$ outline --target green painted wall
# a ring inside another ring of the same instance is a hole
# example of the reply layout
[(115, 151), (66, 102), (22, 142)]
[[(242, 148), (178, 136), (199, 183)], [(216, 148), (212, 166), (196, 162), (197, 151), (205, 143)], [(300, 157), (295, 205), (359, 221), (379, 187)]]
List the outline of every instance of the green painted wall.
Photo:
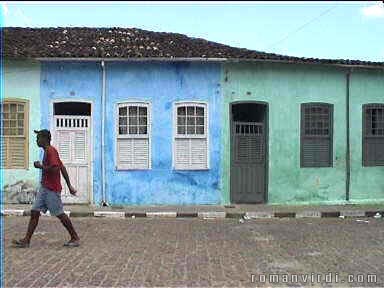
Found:
[(30, 199), (32, 190), (36, 190), (39, 182), (39, 170), (33, 167), (33, 162), (39, 160), (40, 152), (35, 141), (34, 129), (40, 129), (40, 120), (41, 116), (40, 111), (40, 64), (36, 62), (18, 61), (4, 61), (4, 98), (16, 98), (29, 100), (29, 169), (4, 169), (4, 181), (3, 185), (5, 202), (23, 202)]
[(384, 166), (368, 167), (363, 167), (362, 162), (362, 105), (369, 103), (384, 103), (384, 70), (369, 71), (365, 70), (353, 70), (351, 76), (350, 111), (351, 111), (350, 118), (351, 150), (351, 179), (350, 196), (351, 202), (375, 202), (384, 201)]
[[(269, 104), (269, 168), (268, 191), (268, 204), (279, 204), (338, 203), (344, 202), (346, 190), (346, 163), (345, 159), (346, 143), (346, 83), (345, 72), (341, 69), (312, 65), (301, 65), (266, 63), (236, 63), (224, 65), (222, 78), (224, 99), (223, 104), (223, 120), (222, 147), (224, 152), (222, 156), (223, 169), (222, 173), (223, 203), (227, 205), (230, 201), (230, 147), (229, 124), (229, 104), (233, 101), (243, 101), (247, 100), (264, 101)], [(326, 102), (334, 105), (333, 167), (319, 168), (300, 168), (300, 104), (306, 102)]]

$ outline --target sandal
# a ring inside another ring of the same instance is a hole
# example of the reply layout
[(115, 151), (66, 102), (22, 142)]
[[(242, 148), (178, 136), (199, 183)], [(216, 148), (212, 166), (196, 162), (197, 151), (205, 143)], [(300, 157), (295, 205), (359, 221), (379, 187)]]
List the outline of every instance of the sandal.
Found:
[(76, 247), (80, 246), (80, 245), (79, 241), (76, 240), (74, 241), (71, 240), (69, 241), (63, 244), (65, 245), (62, 246), (69, 247)]
[(30, 243), (22, 241), (23, 240), (13, 240), (12, 243), (13, 245), (14, 243), (15, 247), (20, 248), (29, 248), (30, 244)]

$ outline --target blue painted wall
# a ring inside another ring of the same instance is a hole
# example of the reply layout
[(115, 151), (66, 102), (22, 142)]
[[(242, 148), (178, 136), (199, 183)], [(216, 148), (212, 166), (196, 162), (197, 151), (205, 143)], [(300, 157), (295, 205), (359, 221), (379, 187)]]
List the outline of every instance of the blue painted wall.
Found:
[(74, 62), (76, 63), (51, 62), (47, 63), (43, 62), (41, 66), (41, 118), (42, 128), (50, 129), (53, 113), (53, 100), (70, 100), (79, 101), (83, 100), (92, 102), (93, 155), (93, 202), (99, 204), (101, 200), (101, 108), (101, 102), (102, 80), (101, 68), (100, 63), (85, 63)]
[[(221, 150), (220, 146), (221, 104), (220, 74), (221, 70), (219, 64), (197, 63), (119, 63), (115, 63), (107, 63), (106, 67), (107, 85), (107, 98), (106, 127), (110, 128), (106, 133), (106, 149), (111, 152), (106, 154), (107, 182), (106, 186), (109, 203), (118, 204), (145, 205), (154, 204), (221, 204), (220, 187), (220, 158)], [(209, 114), (209, 145), (210, 169), (206, 171), (178, 171), (172, 170), (172, 148), (173, 102), (178, 101), (189, 101), (207, 101)], [(115, 167), (116, 159), (116, 135), (115, 126), (116, 104), (128, 100), (147, 101), (151, 103), (152, 113), (152, 169), (141, 171), (117, 171)]]
[[(106, 63), (107, 88), (106, 99), (107, 103), (106, 120), (106, 177), (107, 201), (111, 204), (147, 205), (152, 204), (221, 204), (220, 171), (220, 149), (221, 102), (220, 76), (221, 70), (219, 64), (195, 63), (145, 63)], [(102, 77), (100, 63), (78, 63), (51, 62), (42, 64), (41, 85), (41, 118), (42, 128), (50, 128), (53, 115), (52, 101), (61, 99), (78, 101), (85, 100), (92, 101), (93, 107), (92, 115), (93, 125), (93, 202), (99, 205), (102, 199), (101, 192), (101, 110)], [(206, 171), (176, 171), (172, 169), (172, 149), (173, 101), (207, 101), (209, 114), (209, 145), (210, 169)], [(151, 170), (135, 171), (126, 171), (116, 170), (116, 136), (115, 127), (116, 103), (130, 100), (147, 101), (151, 103), (152, 133), (152, 166)]]

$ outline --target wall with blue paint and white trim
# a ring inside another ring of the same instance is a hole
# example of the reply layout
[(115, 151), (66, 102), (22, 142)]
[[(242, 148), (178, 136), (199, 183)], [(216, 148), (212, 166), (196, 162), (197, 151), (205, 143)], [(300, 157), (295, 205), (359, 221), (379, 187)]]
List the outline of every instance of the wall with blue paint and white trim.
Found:
[(92, 194), (93, 203), (97, 204), (101, 202), (102, 196), (101, 169), (101, 104), (102, 84), (102, 79), (101, 66), (99, 62), (75, 62), (71, 63), (65, 62), (43, 62), (41, 65), (41, 85), (40, 89), (41, 93), (41, 128), (51, 129), (53, 115), (53, 102), (58, 100), (88, 101), (92, 102), (92, 133), (93, 137), (92, 141), (93, 145), (91, 150), (93, 162), (92, 164), (93, 190)]
[[(221, 111), (220, 66), (216, 64), (182, 62), (174, 63), (161, 63), (157, 62), (139, 63), (135, 62), (125, 63), (106, 63), (107, 90), (106, 125), (108, 129), (106, 133), (106, 188), (109, 203), (138, 205), (165, 204), (221, 204), (220, 181), (220, 139)], [(210, 169), (199, 171), (177, 171), (172, 169), (173, 104), (178, 101), (202, 101), (208, 103), (209, 121), (209, 157)], [(145, 101), (151, 103), (152, 134), (151, 132), (152, 167), (148, 170), (116, 170), (116, 110), (117, 104), (125, 101)]]

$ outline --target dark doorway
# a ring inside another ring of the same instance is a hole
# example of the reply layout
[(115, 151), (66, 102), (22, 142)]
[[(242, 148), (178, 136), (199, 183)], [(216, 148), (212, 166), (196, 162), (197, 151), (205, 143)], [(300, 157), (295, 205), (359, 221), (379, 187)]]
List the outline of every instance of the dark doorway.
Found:
[(268, 151), (267, 147), (268, 127), (267, 123), (268, 115), (268, 108), (267, 104), (251, 102), (244, 102), (240, 103), (233, 103), (230, 105), (231, 147), (230, 191), (231, 203), (265, 203), (267, 200), (267, 159)]
[(84, 116), (91, 116), (91, 105), (90, 103), (78, 102), (60, 102), (58, 103), (54, 103), (54, 115), (65, 115)]

